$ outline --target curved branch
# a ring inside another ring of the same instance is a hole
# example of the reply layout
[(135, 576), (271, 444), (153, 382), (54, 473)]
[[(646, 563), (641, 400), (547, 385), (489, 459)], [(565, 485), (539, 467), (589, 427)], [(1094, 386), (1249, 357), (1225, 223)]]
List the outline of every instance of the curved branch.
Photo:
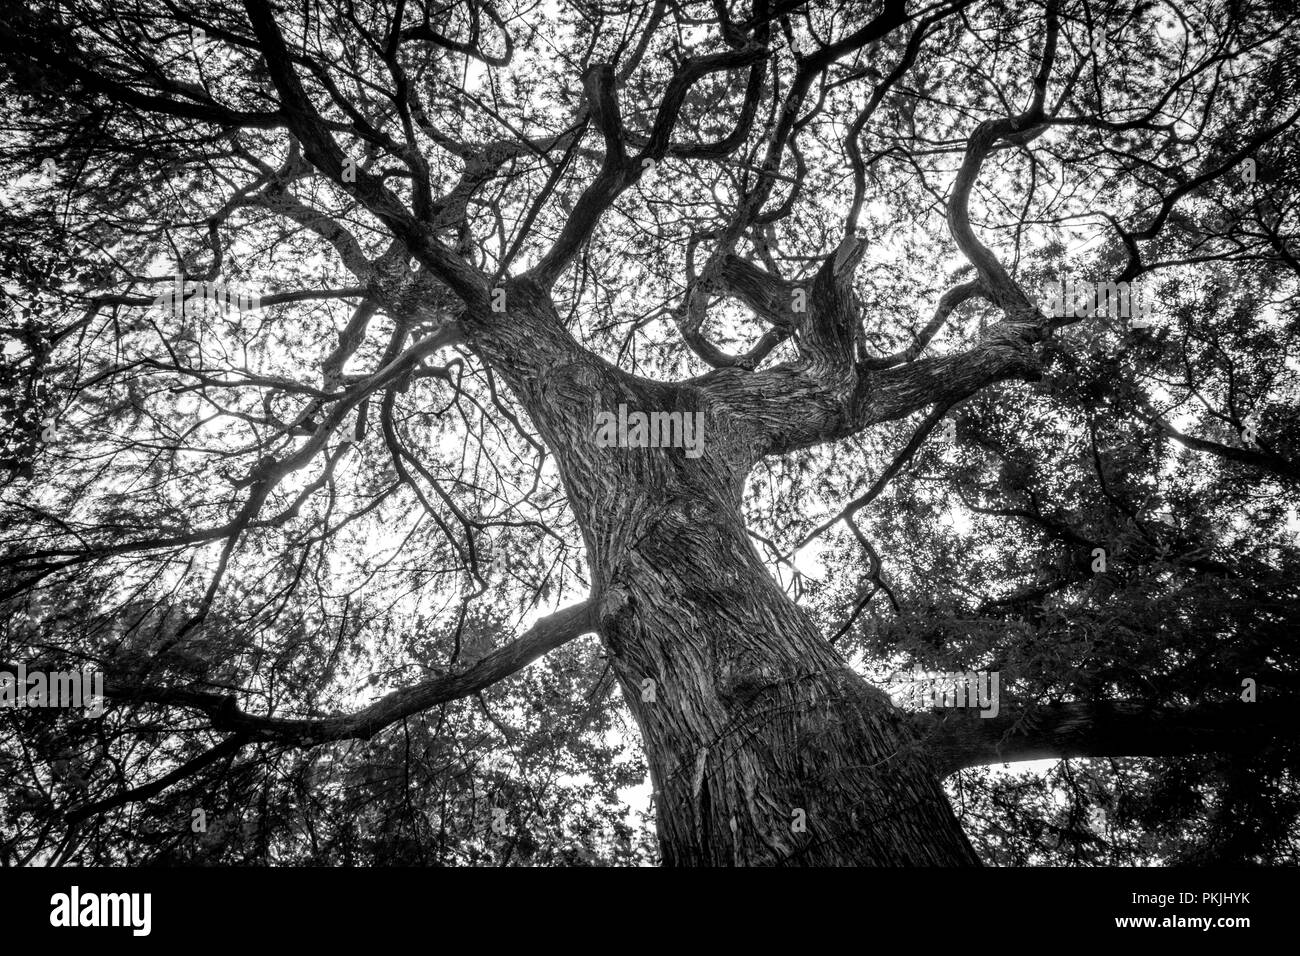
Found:
[[(555, 648), (596, 629), (594, 600), (587, 600), (538, 620), (529, 630), (509, 644), (489, 654), (461, 673), (436, 676), (407, 688), (396, 690), (357, 712), (314, 718), (280, 718), (251, 714), (239, 709), (234, 697), (211, 692), (144, 684), (112, 675), (105, 675), (103, 696), (109, 699), (137, 703), (150, 703), (194, 709), (208, 716), (212, 730), (232, 732), (248, 741), (268, 741), (294, 746), (310, 746), (330, 741), (369, 738), (389, 725), (434, 706), (472, 695), (505, 679)], [(16, 671), (16, 664), (0, 664), (0, 670)]]
[(477, 12), (471, 4), (474, 15), (471, 25), (471, 36), (469, 42), (461, 42), (450, 38), (436, 31), (429, 22), (403, 29), (400, 33), (400, 40), (422, 40), (452, 52), (458, 52), (475, 58), (489, 65), (501, 67), (509, 65), (513, 57), (514, 48), (513, 41), (503, 21), (491, 5), (486, 2), (483, 6), (489, 17), (501, 32), (504, 39), (505, 52), (500, 55), (491, 54), (482, 49), (479, 43), (480, 26)]
[(793, 293), (802, 286), (772, 274), (736, 254), (726, 254), (721, 258), (716, 274), (717, 279), (729, 294), (741, 300), (761, 318), (780, 329), (792, 329), (796, 323), (792, 305)]
[(870, 369), (883, 369), (915, 360), (933, 338), (938, 333), (954, 310), (963, 303), (979, 294), (979, 284), (973, 281), (961, 284), (951, 289), (942, 296), (931, 319), (919, 334), (915, 334), (913, 344), (888, 356), (868, 358), (861, 363), (862, 367)]

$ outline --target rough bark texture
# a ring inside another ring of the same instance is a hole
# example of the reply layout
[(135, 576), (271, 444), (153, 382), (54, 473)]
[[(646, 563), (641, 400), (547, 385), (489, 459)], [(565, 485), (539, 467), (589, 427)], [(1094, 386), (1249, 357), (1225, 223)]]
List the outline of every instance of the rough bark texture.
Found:
[[(629, 707), (639, 723), (652, 775), (662, 853), (667, 865), (973, 864), (977, 861), (906, 722), (886, 696), (853, 673), (767, 573), (746, 534), (739, 503), (757, 439), (707, 389), (690, 384), (669, 386), (632, 377), (573, 347), (544, 293), (522, 281), (508, 286), (509, 309), (521, 312), (518, 322), (466, 320), (471, 341), (515, 388), (560, 465), (568, 496), (586, 537), (600, 630)], [(596, 414), (624, 403), (631, 409), (704, 412), (704, 454), (692, 460), (680, 449), (601, 448), (594, 441)]]
[[(630, 599), (619, 613), (602, 621), (602, 631), (629, 705), (638, 720), (655, 787), (661, 843), (665, 864), (955, 864), (974, 860), (940, 789), (888, 698), (849, 671), (794, 604), (773, 583), (749, 545), (734, 502), (724, 501), (686, 479), (664, 485), (658, 497), (646, 493), (633, 513), (623, 512), (596, 548), (603, 587), (624, 591)], [(652, 700), (645, 693), (647, 679), (655, 681)]]

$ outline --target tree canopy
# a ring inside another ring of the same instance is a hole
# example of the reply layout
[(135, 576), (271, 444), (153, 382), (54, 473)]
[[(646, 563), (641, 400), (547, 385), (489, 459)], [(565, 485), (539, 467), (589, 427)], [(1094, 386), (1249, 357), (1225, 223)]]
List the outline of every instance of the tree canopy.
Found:
[[(894, 692), (911, 670), (998, 672), (1001, 714), (910, 712), (939, 762), (958, 819), (978, 853), (991, 863), (1294, 862), (1300, 809), (1294, 729), (1300, 514), (1300, 260), (1300, 14), (1283, 2), (687, 0), (308, 0), (24, 0), (0, 22), (0, 410), (0, 662), (103, 672), (110, 702), (103, 718), (29, 707), (0, 713), (0, 859), (7, 863), (632, 864), (657, 860), (647, 765), (601, 638), (582, 514), (556, 458), (558, 436), (529, 403), (564, 403), (588, 373), (532, 375), (526, 397), (502, 379), (535, 345), (483, 348), (467, 326), (502, 312), (496, 297), (546, 288), (562, 327), (585, 352), (644, 388), (713, 389), (736, 424), (704, 438), (754, 446), (742, 493), (747, 532), (773, 578), (868, 681)], [(1142, 292), (1142, 322), (1095, 295), (1108, 282)], [(1059, 283), (1084, 290), (1064, 315), (1043, 306)]]

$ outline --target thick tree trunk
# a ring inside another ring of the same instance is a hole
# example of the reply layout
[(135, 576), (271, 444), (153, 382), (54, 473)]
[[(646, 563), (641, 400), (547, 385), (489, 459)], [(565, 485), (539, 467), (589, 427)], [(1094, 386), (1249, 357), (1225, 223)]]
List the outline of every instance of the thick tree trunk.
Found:
[(610, 588), (622, 591), (628, 601), (602, 621), (602, 630), (627, 701), (640, 726), (652, 776), (663, 859), (669, 865), (966, 864), (976, 862), (940, 788), (888, 698), (852, 673), (763, 569), (732, 509), (718, 501), (646, 503), (629, 547), (606, 565)]
[[(771, 578), (749, 541), (739, 509), (743, 483), (754, 456), (746, 432), (702, 389), (639, 380), (572, 349), (548, 302), (523, 285), (510, 286), (510, 307), (526, 313), (519, 322), (497, 323), (476, 345), (508, 379), (558, 460), (568, 496), (586, 538), (602, 635), (629, 706), (639, 723), (652, 777), (663, 862), (669, 865), (814, 865), (971, 864), (978, 863), (904, 717), (883, 694), (853, 673)], [(639, 410), (705, 412), (704, 454), (689, 459), (681, 448), (602, 448), (595, 440), (596, 413), (615, 410), (621, 402)]]

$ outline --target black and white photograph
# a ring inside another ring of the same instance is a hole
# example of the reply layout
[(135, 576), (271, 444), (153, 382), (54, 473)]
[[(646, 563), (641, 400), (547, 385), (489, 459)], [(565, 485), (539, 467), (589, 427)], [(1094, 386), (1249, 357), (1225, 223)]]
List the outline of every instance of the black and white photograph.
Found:
[[(32, 907), (6, 907), (6, 921), (73, 940), (159, 938), (188, 879), (253, 900), (294, 874), (320, 889), (432, 870), (550, 869), (524, 886), (557, 887), (593, 868), (851, 868), (854, 887), (945, 886), (973, 868), (1117, 939), (1172, 927), (1231, 947), (1267, 923), (1249, 875), (1295, 871), (1300, 839), (1300, 6), (1255, 0), (2, 0), (0, 24), (0, 853), (5, 890), (42, 886)], [(1052, 897), (1053, 880), (1104, 879), (1103, 903)]]

